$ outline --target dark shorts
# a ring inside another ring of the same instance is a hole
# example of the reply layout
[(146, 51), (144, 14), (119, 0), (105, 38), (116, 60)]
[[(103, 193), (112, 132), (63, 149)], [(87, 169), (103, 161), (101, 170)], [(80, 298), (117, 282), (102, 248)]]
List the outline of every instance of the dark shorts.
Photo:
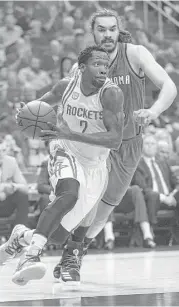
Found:
[(110, 153), (110, 157), (111, 169), (109, 173), (109, 179), (107, 189), (102, 199), (106, 203), (110, 205), (115, 206), (119, 204), (126, 192), (130, 184), (135, 171), (139, 162), (141, 155), (143, 142), (141, 133), (134, 138), (127, 140), (122, 141), (121, 148), (117, 151), (112, 150)]

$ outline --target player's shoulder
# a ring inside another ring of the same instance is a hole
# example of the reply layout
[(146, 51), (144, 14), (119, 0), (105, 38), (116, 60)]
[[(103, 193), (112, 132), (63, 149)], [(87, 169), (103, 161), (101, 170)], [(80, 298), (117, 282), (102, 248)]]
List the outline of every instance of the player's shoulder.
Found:
[(141, 45), (137, 45), (129, 43), (127, 45), (127, 55), (130, 62), (134, 62), (139, 63), (142, 56), (147, 53), (149, 52), (147, 48)]
[(78, 67), (78, 63), (76, 63), (78, 62), (74, 63), (68, 74), (68, 75), (65, 79), (71, 80), (71, 78), (73, 78), (77, 75), (79, 71)]
[(120, 94), (118, 95), (122, 94), (122, 89), (116, 85), (116, 84), (109, 80), (103, 87), (102, 91), (102, 95), (107, 95), (107, 96), (109, 95), (110, 97), (110, 94)]
[(124, 99), (123, 93), (121, 89), (115, 84), (111, 82), (107, 85), (109, 86), (104, 87), (104, 88), (101, 95), (101, 102), (104, 108), (106, 106), (108, 107), (110, 103), (111, 107), (113, 105), (123, 105)]
[(70, 82), (70, 79), (68, 79), (64, 78), (64, 79), (59, 80), (53, 87), (51, 90), (52, 93), (56, 95), (58, 95), (60, 93), (62, 96), (65, 91), (67, 87)]

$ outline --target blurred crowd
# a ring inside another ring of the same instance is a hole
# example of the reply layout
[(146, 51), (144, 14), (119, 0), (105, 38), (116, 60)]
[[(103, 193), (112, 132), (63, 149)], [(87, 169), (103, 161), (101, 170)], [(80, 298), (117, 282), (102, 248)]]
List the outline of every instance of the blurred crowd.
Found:
[[(21, 171), (27, 173), (31, 167), (41, 172), (40, 166), (47, 160), (48, 152), (43, 142), (26, 138), (20, 133), (15, 121), (15, 113), (20, 101), (29, 102), (41, 96), (46, 92), (60, 79), (66, 76), (76, 61), (80, 50), (94, 42), (90, 32), (90, 17), (93, 12), (103, 7), (116, 10), (121, 18), (121, 28), (129, 31), (132, 35), (133, 44), (141, 44), (148, 48), (159, 63), (163, 66), (173, 79), (179, 89), (179, 41), (161, 40), (157, 31), (146, 30), (142, 19), (138, 17), (136, 8), (131, 5), (131, 1), (66, 1), (0, 1), (0, 141), (5, 149), (6, 154), (15, 158)], [(152, 135), (157, 143), (156, 157), (166, 161), (177, 180), (177, 186), (179, 179), (179, 95), (171, 107), (145, 129), (144, 135)], [(146, 83), (146, 107), (150, 107), (158, 96), (159, 90), (147, 78)], [(174, 14), (164, 6), (163, 8), (168, 15)], [(170, 1), (177, 6), (175, 1)], [(42, 172), (42, 178), (46, 178)], [(173, 17), (178, 18), (176, 13)], [(44, 197), (46, 202), (48, 197)]]

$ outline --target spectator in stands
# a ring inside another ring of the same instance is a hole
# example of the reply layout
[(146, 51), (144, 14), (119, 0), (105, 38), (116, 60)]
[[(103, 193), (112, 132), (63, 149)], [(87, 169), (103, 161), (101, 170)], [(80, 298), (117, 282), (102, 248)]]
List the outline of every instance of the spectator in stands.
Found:
[(7, 96), (7, 87), (8, 89), (7, 75), (8, 71), (6, 67), (4, 67), (0, 69), (0, 98), (1, 106), (5, 105), (7, 101), (6, 102)]
[(141, 19), (137, 18), (136, 13), (135, 15), (135, 10), (133, 6), (126, 6), (124, 10), (126, 21), (126, 26), (127, 30), (131, 33), (134, 40), (133, 39), (133, 43), (139, 44), (143, 45), (154, 54), (158, 49), (158, 46), (154, 43), (150, 41), (144, 29), (145, 29), (144, 25)]
[(3, 67), (6, 61), (6, 52), (5, 51), (4, 40), (3, 36), (0, 35), (0, 68)]
[(84, 27), (84, 18), (82, 10), (82, 7), (76, 7), (71, 13), (71, 15), (74, 19), (75, 20), (74, 29), (79, 29), (79, 28), (83, 29)]
[(12, 135), (8, 134), (4, 137), (3, 144), (5, 145), (6, 149), (6, 151), (7, 155), (11, 156), (15, 158), (17, 162), (19, 167), (20, 167), (21, 171), (25, 171), (26, 169), (23, 156), (22, 153), (21, 148), (17, 146), (16, 142)]
[(67, 16), (63, 18), (63, 23), (61, 33), (60, 33), (62, 37), (60, 38), (65, 37), (63, 38), (68, 37), (72, 37), (73, 39), (74, 33), (74, 26), (75, 22), (74, 18), (70, 16)]
[(23, 89), (22, 101), (26, 103), (30, 102), (31, 101), (36, 99), (36, 91), (30, 84), (26, 84)]
[(163, 128), (158, 128), (156, 131), (155, 136), (157, 141), (159, 141), (161, 140), (165, 141), (169, 144), (170, 150), (172, 153), (173, 147), (173, 143), (172, 138), (170, 134), (167, 129)]
[(6, 1), (5, 4), (5, 14), (13, 14), (14, 12), (14, 2), (12, 1)]
[(168, 142), (167, 142), (164, 140), (159, 140), (158, 143), (157, 155), (156, 157), (161, 161), (163, 160), (167, 162), (169, 161), (171, 154), (170, 146), (169, 146)]
[(50, 84), (51, 84), (51, 80), (48, 74), (48, 73), (41, 69), (41, 63), (39, 58), (37, 58), (33, 57), (31, 61), (30, 66), (28, 67), (23, 68), (20, 70), (18, 75), (19, 79), (24, 86), (28, 84), (30, 84), (36, 91), (40, 90), (44, 87)]
[(42, 33), (42, 26), (41, 21), (37, 20), (32, 20), (30, 24), (30, 34), (31, 38), (40, 38)]
[(140, 161), (133, 178), (132, 183), (138, 185), (143, 191), (149, 215), (154, 224), (158, 223), (157, 222), (157, 211), (160, 209), (173, 209), (179, 205), (179, 193), (175, 191), (176, 185), (176, 179), (173, 175), (171, 170), (167, 162), (163, 160), (159, 162), (156, 158), (157, 148), (157, 141), (155, 136), (149, 135), (144, 136), (143, 151), (143, 156)]
[(178, 64), (179, 54), (179, 42), (177, 41), (175, 41), (171, 43), (171, 44), (167, 49), (163, 50), (164, 49), (159, 49), (156, 54), (157, 62), (158, 60), (161, 64), (167, 71), (169, 73), (179, 68), (179, 62)]
[[(38, 92), (38, 96), (37, 98), (41, 97), (46, 93), (51, 90), (51, 89), (59, 80), (60, 78), (61, 80), (61, 66), (59, 70), (58, 67), (56, 70), (52, 71), (52, 73), (50, 75), (52, 82), (51, 84), (41, 89), (43, 90), (39, 91)], [(57, 105), (56, 104), (55, 109), (57, 109)]]
[(74, 32), (74, 36), (72, 40), (71, 38), (66, 40), (65, 39), (64, 48), (65, 54), (66, 52), (68, 57), (69, 55), (69, 53), (73, 52), (75, 55), (75, 59), (77, 59), (78, 55), (82, 49), (83, 50), (87, 45), (87, 44), (85, 36), (85, 31), (82, 29), (75, 29)]
[[(50, 49), (48, 53), (46, 52), (43, 57), (42, 60), (42, 66), (44, 70), (49, 72), (50, 73), (51, 73), (55, 70), (59, 70), (59, 72), (60, 74), (60, 69), (61, 61), (64, 55), (63, 46), (62, 41), (58, 40), (52, 40), (50, 43)], [(59, 74), (59, 79), (60, 79), (60, 75)]]
[(85, 20), (84, 23), (84, 28), (85, 32), (84, 37), (84, 41), (86, 46), (89, 46), (94, 44), (94, 39), (92, 34), (91, 33), (90, 21), (89, 20)]
[(16, 50), (19, 60), (20, 58), (20, 63), (18, 69), (23, 67), (27, 65), (29, 65), (31, 59), (33, 54), (32, 53), (32, 48), (30, 40), (30, 38), (29, 34), (26, 34), (16, 42)]
[(21, 27), (17, 25), (16, 24), (16, 20), (14, 16), (15, 15), (7, 15), (5, 18), (5, 26), (0, 28), (0, 34), (3, 38), (4, 42), (4, 45), (6, 48), (10, 46), (16, 42), (21, 36), (23, 33), (23, 31)]
[(68, 76), (69, 73), (73, 65), (73, 62), (71, 58), (69, 57), (64, 57), (61, 62), (61, 78), (63, 78), (67, 76)]
[(3, 9), (4, 8), (0, 7), (0, 28), (4, 26), (4, 18), (5, 14)]
[(9, 71), (7, 77), (8, 84), (7, 93), (7, 101), (12, 104), (12, 108), (14, 106), (22, 100), (22, 87), (21, 87), (19, 82), (18, 81), (17, 73), (14, 71)]
[(63, 19), (62, 28), (57, 34), (56, 39), (59, 40), (63, 40), (64, 45), (70, 45), (70, 42), (72, 42), (74, 38), (74, 25), (75, 21), (73, 17), (69, 16), (64, 16)]
[(75, 32), (75, 51), (77, 55), (79, 54), (81, 50), (82, 50), (86, 47), (86, 43), (84, 39), (85, 36), (83, 35), (85, 34), (84, 31), (85, 30), (80, 29), (76, 29)]
[(14, 225), (19, 224), (23, 224), (28, 225), (28, 189), (26, 181), (19, 168), (15, 158), (7, 155), (5, 146), (2, 142), (0, 145), (0, 175), (1, 173), (0, 179), (1, 183), (0, 184), (0, 218), (7, 217), (13, 214), (16, 209), (16, 215)]
[[(134, 222), (136, 226), (139, 225), (142, 232), (143, 240), (143, 246), (146, 248), (154, 248), (156, 245), (154, 241), (153, 234), (152, 229), (151, 231), (150, 223), (152, 224), (153, 221), (150, 221), (150, 216), (148, 216), (148, 214), (146, 204), (143, 193), (140, 187), (136, 185), (134, 185), (129, 187), (127, 191), (119, 205), (115, 208), (114, 213), (114, 220), (115, 218), (115, 213), (121, 213), (126, 214), (130, 213), (134, 211)], [(114, 245), (114, 237), (112, 229), (112, 222), (110, 219), (104, 229), (105, 237), (105, 245), (106, 249), (113, 249)]]
[(173, 170), (173, 167), (177, 167), (178, 170), (179, 166), (179, 138), (178, 136), (174, 143), (175, 147), (175, 151), (171, 159), (170, 160), (170, 167), (171, 165)]
[(31, 45), (32, 45), (33, 54), (38, 57), (41, 57), (42, 53), (44, 52), (45, 48), (48, 48), (49, 42), (47, 36), (42, 30), (42, 22), (39, 20), (32, 20), (30, 24), (30, 26), (31, 30), (28, 32), (30, 36)]
[(156, 126), (152, 123), (151, 123), (145, 127), (144, 128), (144, 134), (154, 134), (155, 136), (156, 130)]
[[(16, 25), (20, 26), (23, 30), (24, 32), (28, 32), (26, 31), (30, 30), (30, 24), (32, 16), (29, 13), (28, 15), (29, 9), (30, 8), (25, 9), (25, 7), (19, 6), (17, 7), (16, 8), (16, 18), (17, 20)], [(31, 11), (30, 12), (31, 14)]]

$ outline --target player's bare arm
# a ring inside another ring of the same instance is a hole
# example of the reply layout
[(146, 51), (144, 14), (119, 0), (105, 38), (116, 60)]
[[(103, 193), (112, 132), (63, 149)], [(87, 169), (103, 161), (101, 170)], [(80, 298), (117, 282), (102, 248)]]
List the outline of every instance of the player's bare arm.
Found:
[[(45, 103), (47, 103), (51, 105), (55, 105), (60, 102), (61, 99), (66, 88), (69, 83), (70, 80), (68, 79), (63, 79), (59, 81), (52, 87), (52, 89), (48, 92), (43, 95), (43, 96), (36, 100), (47, 102)], [(23, 102), (20, 103), (20, 107), (21, 108), (17, 109), (16, 118), (17, 123), (18, 121), (18, 117), (20, 116), (22, 108), (25, 106), (25, 103)]]
[[(155, 60), (151, 53), (143, 46), (138, 45), (140, 46), (133, 46), (132, 48), (130, 47), (131, 58), (133, 62), (132, 64), (137, 67), (138, 66), (148, 77), (157, 87), (161, 89), (159, 96), (157, 100), (150, 109), (145, 111), (150, 113), (152, 118), (150, 119), (154, 119), (156, 118), (169, 107), (173, 102), (177, 94), (177, 90), (175, 84), (166, 72)], [(140, 110), (135, 113), (139, 112)], [(133, 59), (132, 57), (133, 54)]]
[(58, 103), (61, 99), (66, 88), (69, 83), (69, 79), (63, 79), (59, 81), (52, 87), (52, 89), (48, 92), (43, 95), (43, 96), (36, 100), (38, 100), (43, 101), (52, 105)]
[(89, 134), (79, 133), (70, 130), (66, 122), (63, 122), (60, 127), (56, 127), (49, 124), (49, 127), (56, 131), (42, 131), (42, 139), (56, 138), (65, 139), (73, 141), (80, 142), (103, 147), (117, 150), (120, 146), (122, 141), (123, 131), (124, 118), (123, 109), (123, 93), (118, 87), (112, 87), (105, 90), (102, 96), (101, 100), (103, 107), (103, 122), (105, 127), (107, 131), (105, 132), (101, 132)]

